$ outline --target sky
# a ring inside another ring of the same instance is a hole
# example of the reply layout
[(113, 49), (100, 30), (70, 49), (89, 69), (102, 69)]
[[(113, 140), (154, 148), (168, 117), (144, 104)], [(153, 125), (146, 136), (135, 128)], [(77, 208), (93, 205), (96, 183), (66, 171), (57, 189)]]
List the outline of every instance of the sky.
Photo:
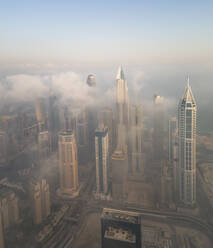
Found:
[[(176, 107), (178, 100), (183, 94), (187, 75), (189, 75), (193, 91), (198, 104), (198, 125), (202, 131), (209, 130), (213, 131), (213, 117), (212, 112), (213, 72), (213, 0), (198, 0), (121, 0), (26, 0), (0, 0), (0, 95), (4, 95), (4, 99), (12, 96), (18, 99), (36, 97), (45, 92), (43, 85), (47, 78), (57, 87), (64, 86), (60, 89), (70, 96), (69, 92), (74, 91), (76, 95), (75, 99), (80, 99), (77, 91), (83, 88), (86, 96), (89, 91), (83, 86), (89, 73), (95, 74), (97, 86), (107, 93), (103, 99), (113, 100), (112, 96), (115, 85), (115, 77), (118, 66), (122, 64), (126, 75), (129, 89), (132, 96), (136, 93), (141, 102), (151, 102), (155, 93), (159, 93), (167, 99), (167, 103)], [(4, 82), (12, 82), (15, 91), (7, 94), (4, 88)]]
[(108, 64), (112, 63), (116, 64), (122, 61), (126, 64), (139, 63), (180, 63), (184, 62), (191, 63), (201, 62), (212, 63), (212, 59), (213, 47), (212, 49), (213, 37), (212, 27), (213, 21), (213, 1), (199, 0), (189, 1), (159, 0), (127, 0), (77, 0), (47, 0), (43, 1), (39, 0), (1, 0), (0, 17), (0, 30), (1, 34), (0, 51), (1, 56), (0, 61), (4, 63), (19, 62), (27, 63), (31, 62), (42, 63), (81, 63)]

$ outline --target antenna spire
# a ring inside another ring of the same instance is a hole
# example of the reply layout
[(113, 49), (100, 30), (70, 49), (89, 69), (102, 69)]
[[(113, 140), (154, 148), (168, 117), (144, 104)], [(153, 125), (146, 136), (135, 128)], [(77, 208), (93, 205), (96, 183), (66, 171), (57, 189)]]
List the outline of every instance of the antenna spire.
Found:
[(187, 87), (190, 87), (189, 80), (189, 74), (187, 77)]

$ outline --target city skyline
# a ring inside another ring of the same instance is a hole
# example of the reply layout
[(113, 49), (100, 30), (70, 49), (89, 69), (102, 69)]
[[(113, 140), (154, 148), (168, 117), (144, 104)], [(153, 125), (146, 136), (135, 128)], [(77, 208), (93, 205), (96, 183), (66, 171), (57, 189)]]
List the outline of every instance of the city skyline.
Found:
[(213, 2), (209, 0), (170, 1), (166, 0), (108, 0), (90, 0), (86, 1), (62, 0), (31, 1), (27, 0), (11, 0), (1, 2), (0, 17), (1, 43), (0, 48), (0, 227), (0, 248), (56, 248), (60, 247), (89, 248), (146, 248), (151, 247), (186, 248), (213, 248), (213, 121), (212, 107), (213, 75), (213, 35), (212, 31), (213, 15)]

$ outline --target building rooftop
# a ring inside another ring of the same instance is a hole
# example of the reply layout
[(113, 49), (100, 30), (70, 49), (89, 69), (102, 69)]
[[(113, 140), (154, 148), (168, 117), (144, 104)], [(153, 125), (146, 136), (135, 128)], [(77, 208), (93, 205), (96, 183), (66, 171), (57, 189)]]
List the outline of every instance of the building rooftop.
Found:
[(95, 131), (95, 136), (105, 136), (107, 134), (108, 128), (104, 126), (99, 126)]
[(124, 80), (125, 78), (124, 73), (122, 67), (123, 66), (119, 66), (116, 79), (119, 80), (120, 79)]
[(104, 208), (102, 214), (102, 218), (107, 219), (109, 219), (117, 221), (132, 223), (136, 224), (140, 224), (141, 222), (141, 218), (139, 213), (127, 211), (119, 210), (114, 209)]
[(125, 158), (125, 153), (124, 155), (123, 151), (119, 150), (116, 149), (113, 153), (112, 155), (112, 159), (115, 160), (124, 160)]
[(64, 130), (59, 132), (59, 135), (68, 136), (68, 135), (72, 135), (73, 134), (73, 130), (71, 130), (67, 129), (69, 130)]
[(104, 238), (112, 239), (131, 243), (136, 243), (136, 235), (131, 232), (132, 231), (122, 229), (120, 228), (109, 227), (109, 229), (105, 231)]
[(189, 77), (187, 80), (187, 84), (185, 89), (184, 94), (181, 100), (181, 104), (190, 103), (192, 103), (194, 107), (196, 104), (195, 99), (193, 95), (191, 87), (189, 83)]

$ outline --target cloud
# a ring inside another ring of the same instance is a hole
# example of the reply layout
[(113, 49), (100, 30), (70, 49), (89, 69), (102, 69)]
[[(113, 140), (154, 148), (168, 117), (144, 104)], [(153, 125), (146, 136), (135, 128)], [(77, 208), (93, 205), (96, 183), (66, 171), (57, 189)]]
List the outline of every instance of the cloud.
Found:
[(22, 74), (18, 74), (20, 75), (7, 76), (5, 79), (5, 87), (1, 86), (0, 90), (0, 94), (3, 95), (5, 100), (14, 102), (21, 101), (30, 101), (39, 97), (44, 97), (46, 93), (47, 95), (47, 86), (45, 85), (41, 76), (30, 75)]
[(72, 71), (63, 72), (46, 75), (17, 74), (11, 76), (7, 76), (1, 81), (0, 86), (0, 93), (2, 97), (1, 102), (5, 103), (26, 102), (32, 102), (39, 98), (47, 98), (50, 92), (51, 91), (58, 95), (61, 104), (64, 105), (68, 104), (72, 108), (80, 107), (85, 106), (97, 104), (98, 89), (93, 87), (89, 87), (86, 83), (86, 79), (81, 75), (83, 74), (78, 74)]
[(50, 76), (51, 88), (60, 95), (63, 103), (67, 103), (69, 102), (74, 105), (80, 105), (78, 106), (87, 105), (93, 105), (96, 92), (96, 88), (89, 87), (86, 83), (86, 79), (85, 79), (80, 75), (74, 72), (70, 71), (66, 72), (57, 74)]

